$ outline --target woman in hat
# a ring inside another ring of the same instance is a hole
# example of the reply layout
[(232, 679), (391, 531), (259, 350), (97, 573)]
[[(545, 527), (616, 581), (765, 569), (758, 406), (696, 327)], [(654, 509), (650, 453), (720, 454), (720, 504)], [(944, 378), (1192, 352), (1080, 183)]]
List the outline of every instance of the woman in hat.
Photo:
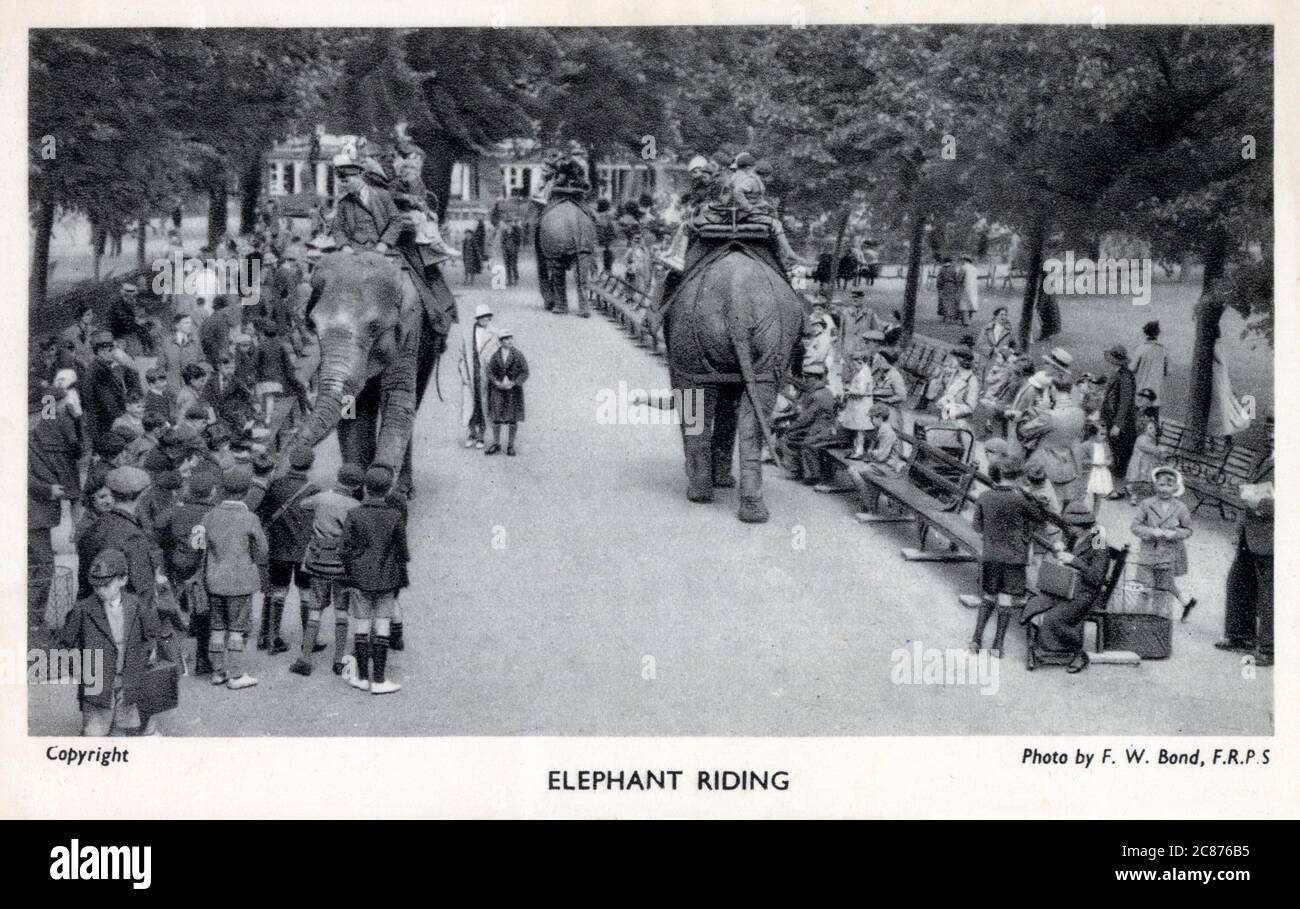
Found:
[(1140, 389), (1151, 389), (1157, 401), (1162, 397), (1167, 376), (1169, 355), (1166, 347), (1158, 341), (1160, 334), (1160, 325), (1158, 321), (1152, 321), (1143, 325), (1142, 330), (1145, 339), (1133, 356), (1131, 367), (1134, 374), (1136, 387)]
[(1068, 541), (1057, 544), (1056, 559), (1079, 573), (1073, 597), (1066, 599), (1041, 592), (1028, 600), (1020, 621), (1026, 625), (1034, 616), (1042, 614), (1036, 646), (1037, 651), (1059, 654), (1074, 654), (1066, 670), (1072, 673), (1081, 672), (1089, 663), (1083, 640), (1084, 625), (1095, 597), (1105, 582), (1109, 554), (1102, 529), (1096, 526), (1092, 511), (1085, 502), (1075, 501), (1065, 507), (1062, 516), (1070, 528)]
[(499, 344), (498, 334), (489, 326), (494, 315), (488, 303), (479, 303), (475, 309), (473, 326), (462, 333), (461, 350), (458, 367), (462, 390), (461, 420), (467, 431), (465, 447), (484, 448), (488, 386), (486, 365), (495, 353)]
[(1197, 602), (1196, 598), (1186, 596), (1178, 587), (1175, 579), (1186, 575), (1188, 568), (1185, 540), (1192, 535), (1192, 520), (1187, 506), (1180, 500), (1185, 490), (1182, 475), (1174, 466), (1160, 465), (1150, 473), (1157, 494), (1142, 501), (1131, 526), (1132, 533), (1141, 540), (1136, 563), (1150, 568), (1153, 590), (1170, 592), (1183, 608), (1181, 618), (1184, 622)]
[(971, 256), (963, 256), (961, 270), (961, 295), (959, 305), (960, 318), (963, 325), (969, 325), (974, 315), (979, 309), (978, 272)]
[(493, 442), (485, 451), (486, 456), (500, 452), (500, 431), (503, 424), (509, 426), (506, 454), (513, 457), (516, 453), (515, 444), (517, 424), (524, 421), (525, 413), (523, 386), (529, 375), (528, 364), (522, 353), (514, 347), (512, 330), (506, 329), (498, 330), (499, 346), (487, 364), (488, 387), (487, 416), (493, 425)]

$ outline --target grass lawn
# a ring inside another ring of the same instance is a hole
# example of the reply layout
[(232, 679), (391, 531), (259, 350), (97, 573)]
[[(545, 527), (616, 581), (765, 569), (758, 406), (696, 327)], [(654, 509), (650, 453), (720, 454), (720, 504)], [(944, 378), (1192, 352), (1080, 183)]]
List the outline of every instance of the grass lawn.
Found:
[[(1154, 283), (1150, 305), (1134, 306), (1130, 297), (1104, 296), (1058, 296), (1063, 327), (1061, 332), (1047, 342), (1033, 341), (1029, 352), (1036, 358), (1053, 347), (1062, 346), (1075, 356), (1075, 371), (1105, 375), (1111, 371), (1104, 362), (1103, 352), (1114, 343), (1123, 343), (1131, 353), (1142, 343), (1141, 325), (1155, 318), (1162, 327), (1161, 340), (1170, 351), (1170, 372), (1161, 413), (1178, 419), (1184, 414), (1190, 378), (1190, 359), (1194, 336), (1193, 308), (1201, 286), (1198, 277), (1183, 283)], [(1261, 337), (1241, 338), (1246, 321), (1230, 309), (1221, 320), (1220, 352), (1228, 366), (1235, 395), (1254, 394), (1260, 415), (1274, 406), (1273, 348)], [(991, 292), (981, 285), (980, 309), (971, 328), (938, 321), (936, 290), (922, 288), (918, 297), (916, 333), (954, 344), (965, 333), (976, 334), (998, 305), (1008, 306), (1014, 324), (1018, 324), (1024, 285), (1007, 293)], [(902, 307), (903, 285), (902, 279), (882, 279), (866, 292), (866, 302), (882, 315)]]

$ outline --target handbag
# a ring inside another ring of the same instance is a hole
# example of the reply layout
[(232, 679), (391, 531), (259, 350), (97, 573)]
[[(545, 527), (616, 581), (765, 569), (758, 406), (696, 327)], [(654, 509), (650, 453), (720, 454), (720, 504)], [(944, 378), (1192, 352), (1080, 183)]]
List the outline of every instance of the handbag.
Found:
[(136, 704), (142, 714), (151, 716), (177, 707), (179, 702), (179, 666), (175, 663), (165, 659), (151, 664), (142, 674), (136, 696)]
[(1037, 585), (1040, 593), (1067, 600), (1073, 599), (1079, 578), (1079, 572), (1075, 569), (1060, 562), (1054, 558), (1045, 557), (1040, 564), (1037, 579)]

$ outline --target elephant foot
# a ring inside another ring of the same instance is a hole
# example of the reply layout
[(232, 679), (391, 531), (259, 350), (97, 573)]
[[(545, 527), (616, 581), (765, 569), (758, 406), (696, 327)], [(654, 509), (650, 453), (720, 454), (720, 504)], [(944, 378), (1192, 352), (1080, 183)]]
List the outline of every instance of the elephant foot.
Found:
[(766, 523), (769, 519), (769, 513), (762, 499), (754, 499), (742, 498), (738, 512), (738, 519), (745, 523)]
[(733, 488), (737, 485), (735, 477), (730, 472), (715, 474), (713, 478), (713, 486), (716, 488)]
[(688, 488), (687, 497), (689, 501), (696, 503), (711, 503), (714, 499), (712, 488), (704, 489)]

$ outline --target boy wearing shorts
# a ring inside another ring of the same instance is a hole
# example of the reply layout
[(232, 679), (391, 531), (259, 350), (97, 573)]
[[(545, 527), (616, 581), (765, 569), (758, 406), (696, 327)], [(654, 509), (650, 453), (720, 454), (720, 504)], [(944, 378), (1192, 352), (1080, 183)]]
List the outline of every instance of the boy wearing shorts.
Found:
[(348, 681), (352, 686), (376, 694), (392, 693), (400, 689), (401, 685), (386, 678), (386, 670), (390, 625), (399, 591), (408, 585), (407, 566), (409, 555), (403, 511), (387, 501), (393, 478), (392, 471), (383, 467), (371, 467), (365, 473), (365, 497), (360, 506), (348, 512), (339, 544), (339, 553), (353, 590), (352, 609), (354, 645), (358, 673)]
[(983, 647), (984, 631), (996, 608), (997, 624), (990, 656), (1001, 658), (1005, 634), (1013, 613), (1023, 608), (1026, 598), (1026, 568), (1031, 534), (1041, 521), (1039, 508), (1018, 485), (1024, 470), (1023, 461), (1018, 457), (1006, 456), (997, 460), (989, 469), (996, 484), (977, 499), (973, 520), (973, 527), (982, 534), (981, 569), (982, 597), (973, 638), (969, 645), (971, 652), (978, 653)]

